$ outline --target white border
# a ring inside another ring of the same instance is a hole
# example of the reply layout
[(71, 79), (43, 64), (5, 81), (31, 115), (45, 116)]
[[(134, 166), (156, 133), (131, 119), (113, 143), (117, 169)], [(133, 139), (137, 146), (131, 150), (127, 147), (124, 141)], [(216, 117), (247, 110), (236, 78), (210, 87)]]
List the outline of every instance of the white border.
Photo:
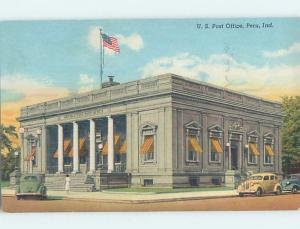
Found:
[[(272, 0), (249, 0), (245, 1), (237, 0), (228, 0), (224, 1), (220, 0), (186, 0), (182, 1), (168, 0), (85, 0), (81, 1), (77, 0), (0, 0), (0, 20), (63, 19), (86, 19), (109, 18), (185, 18), (216, 17), (220, 18), (225, 17), (293, 17), (300, 16), (300, 0), (294, 0), (276, 1)], [(145, 213), (77, 213), (7, 214), (0, 214), (1, 228), (38, 228), (48, 229), (61, 228), (114, 228), (118, 227), (127, 228), (141, 228), (145, 229), (152, 228), (181, 228), (197, 225), (202, 228), (208, 227), (213, 228), (235, 227), (244, 229), (263, 228), (299, 228), (299, 221), (300, 211), (277, 211), (275, 212), (176, 212), (172, 213), (162, 212), (157, 213), (153, 212)]]

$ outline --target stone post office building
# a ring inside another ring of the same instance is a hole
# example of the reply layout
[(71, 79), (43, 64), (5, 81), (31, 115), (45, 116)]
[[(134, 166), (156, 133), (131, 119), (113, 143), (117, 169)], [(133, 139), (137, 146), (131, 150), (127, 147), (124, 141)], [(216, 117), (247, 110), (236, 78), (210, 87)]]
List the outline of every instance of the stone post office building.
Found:
[(66, 173), (71, 175), (71, 190), (83, 190), (92, 191), (110, 187), (145, 186), (178, 187), (217, 184), (234, 185), (238, 178), (249, 172), (262, 172), (267, 171), (281, 174), (281, 139), (280, 135), (283, 115), (281, 111), (281, 104), (171, 74), (165, 74), (154, 77), (120, 84), (111, 79), (100, 89), (85, 93), (24, 107), (19, 118), (21, 141), (21, 173), (40, 173), (45, 175), (46, 184), (49, 189), (63, 189)]

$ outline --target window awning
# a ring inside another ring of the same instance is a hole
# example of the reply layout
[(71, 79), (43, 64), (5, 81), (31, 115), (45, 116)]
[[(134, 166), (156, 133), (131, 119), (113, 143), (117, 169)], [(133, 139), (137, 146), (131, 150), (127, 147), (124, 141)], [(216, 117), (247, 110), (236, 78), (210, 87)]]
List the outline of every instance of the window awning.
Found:
[[(80, 138), (79, 141), (79, 157), (81, 157), (85, 155), (86, 153), (86, 149), (85, 151), (86, 147), (85, 149), (86, 138)], [(65, 156), (72, 158), (74, 154), (73, 151), (74, 153), (73, 149), (73, 145), (72, 148), (71, 146), (67, 153), (65, 153)]]
[(274, 153), (272, 148), (270, 144), (265, 144), (265, 152), (270, 156), (274, 156)]
[[(81, 157), (85, 155), (86, 153), (85, 147), (86, 139), (87, 138), (80, 138), (79, 143), (79, 156)], [(72, 154), (73, 156), (73, 153)]]
[[(70, 151), (72, 147), (71, 146), (71, 140), (69, 139), (65, 139), (67, 140), (64, 140), (63, 148), (64, 152), (64, 156), (68, 156), (69, 155), (69, 151)], [(56, 150), (53, 154), (53, 158), (58, 158), (58, 149), (56, 149)]]
[[(118, 148), (120, 140), (120, 135), (115, 135), (114, 138), (114, 150), (116, 154), (119, 150), (119, 146)], [(102, 155), (108, 155), (108, 143), (106, 140), (106, 143), (105, 143), (102, 151)]]
[(154, 151), (154, 136), (152, 135), (147, 135), (149, 136), (145, 136), (144, 142), (141, 148), (141, 154), (144, 154), (149, 153)]
[(32, 146), (31, 153), (32, 154), (27, 155), (24, 160), (25, 161), (31, 161), (35, 159), (36, 153), (36, 146)]
[(212, 151), (215, 152), (219, 153), (223, 153), (223, 150), (218, 138), (213, 138), (211, 139), (212, 147)]
[(202, 148), (199, 143), (196, 136), (189, 136), (188, 140), (189, 148), (192, 148), (194, 152), (198, 153), (199, 154), (203, 152)]
[(122, 154), (126, 154), (127, 150), (127, 140), (125, 140), (120, 148), (119, 153)]
[(255, 156), (259, 156), (260, 154), (257, 148), (257, 144), (253, 143), (250, 143), (249, 145), (250, 153)]

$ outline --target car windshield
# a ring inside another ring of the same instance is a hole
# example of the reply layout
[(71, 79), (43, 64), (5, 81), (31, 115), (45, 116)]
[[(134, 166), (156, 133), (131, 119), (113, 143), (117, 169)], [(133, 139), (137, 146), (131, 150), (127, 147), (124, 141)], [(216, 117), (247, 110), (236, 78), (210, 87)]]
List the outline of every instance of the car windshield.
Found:
[(23, 178), (25, 179), (23, 180), (30, 181), (38, 181), (38, 178), (35, 176), (27, 176)]
[(262, 180), (262, 176), (252, 176), (248, 179), (253, 180)]

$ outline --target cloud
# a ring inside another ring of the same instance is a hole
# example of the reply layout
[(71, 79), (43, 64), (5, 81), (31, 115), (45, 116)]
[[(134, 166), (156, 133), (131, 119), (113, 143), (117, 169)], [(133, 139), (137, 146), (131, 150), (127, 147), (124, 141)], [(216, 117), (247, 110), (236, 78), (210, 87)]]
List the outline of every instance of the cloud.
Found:
[(86, 74), (80, 74), (79, 79), (79, 84), (92, 84), (94, 82), (94, 78), (90, 77)]
[(18, 74), (14, 75), (5, 75), (1, 77), (1, 91), (7, 91), (6, 95), (9, 96), (15, 94), (21, 94), (20, 98), (12, 100), (5, 98), (2, 103), (1, 115), (1, 119), (2, 123), (7, 124), (17, 125), (16, 119), (20, 114), (20, 108), (31, 104), (38, 103), (57, 98), (62, 97), (69, 95), (69, 91), (66, 89), (51, 85), (53, 84), (45, 78), (40, 77), (36, 79), (26, 75)]
[[(118, 37), (119, 45), (122, 46), (126, 46), (132, 50), (137, 51), (138, 51), (144, 47), (144, 43), (142, 38), (138, 33), (134, 33), (128, 36), (125, 36), (121, 34), (112, 35), (115, 36), (117, 39)], [(100, 38), (99, 27), (90, 27), (87, 38), (89, 46), (95, 50), (99, 50), (100, 48)], [(111, 55), (115, 53), (112, 50), (106, 49), (105, 49), (105, 53)]]
[(263, 56), (270, 58), (274, 58), (279, 57), (286, 56), (291, 54), (300, 53), (300, 43), (298, 42), (299, 43), (295, 43), (291, 45), (291, 46), (286, 49), (281, 49), (274, 51), (263, 51)]
[(169, 72), (190, 78), (200, 80), (220, 86), (262, 97), (271, 99), (280, 100), (280, 96), (293, 95), (300, 95), (299, 89), (300, 85), (300, 65), (294, 66), (285, 65), (267, 66), (258, 67), (247, 63), (237, 61), (232, 57), (226, 54), (216, 54), (212, 55), (207, 59), (203, 59), (198, 56), (187, 53), (182, 53), (174, 56), (164, 57), (155, 59), (150, 62), (140, 69), (143, 78), (157, 75)]
[(144, 43), (142, 38), (139, 34), (135, 33), (132, 34), (128, 36), (127, 37), (119, 34), (115, 36), (118, 38), (120, 45), (124, 45), (131, 49), (135, 51), (138, 51), (144, 47)]
[(78, 80), (79, 87), (78, 92), (81, 93), (87, 92), (93, 90), (95, 87), (95, 79), (92, 77), (86, 74), (80, 74), (79, 77), (79, 82)]

